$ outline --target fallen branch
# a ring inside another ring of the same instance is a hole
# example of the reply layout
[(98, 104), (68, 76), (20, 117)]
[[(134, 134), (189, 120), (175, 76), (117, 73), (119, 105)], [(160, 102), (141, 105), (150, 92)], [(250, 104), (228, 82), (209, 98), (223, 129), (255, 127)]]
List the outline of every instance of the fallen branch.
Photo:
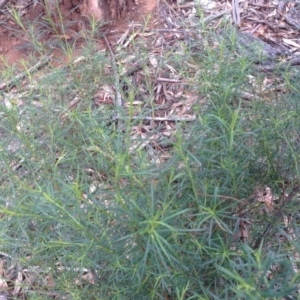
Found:
[(232, 0), (232, 7), (233, 7), (232, 11), (232, 15), (234, 24), (239, 26), (240, 24), (240, 12), (239, 1), (237, 0)]
[(265, 229), (263, 233), (258, 237), (254, 243), (253, 248), (255, 250), (259, 248), (263, 240), (271, 230), (274, 225), (282, 215), (282, 211), (284, 207), (290, 203), (291, 201), (297, 194), (300, 190), (300, 186), (296, 185), (286, 197), (284, 194), (280, 207), (276, 211), (268, 225)]
[(260, 71), (270, 72), (273, 71), (278, 70), (283, 71), (292, 66), (300, 65), (300, 56), (298, 55), (296, 56), (290, 60), (280, 64), (275, 64), (275, 63), (268, 65), (264, 66), (262, 65), (256, 66), (256, 69)]
[(131, 40), (136, 36), (136, 34), (138, 34), (140, 30), (139, 29), (134, 36), (134, 37), (130, 37), (128, 41), (125, 44), (125, 41), (129, 35), (132, 30), (136, 27), (141, 27), (141, 25), (137, 24), (131, 23), (126, 31), (117, 42), (117, 45), (119, 45), (118, 50), (120, 50), (122, 48), (126, 48)]
[(104, 40), (109, 51), (111, 56), (112, 65), (114, 73), (115, 81), (115, 89), (116, 95), (115, 104), (117, 108), (121, 108), (123, 103), (122, 98), (120, 91), (120, 87), (118, 71), (116, 63), (115, 56), (113, 52), (109, 42), (105, 35), (104, 38), (103, 36)]
[(26, 71), (22, 72), (18, 74), (12, 79), (6, 82), (2, 82), (0, 85), (0, 90), (7, 90), (19, 80), (23, 78), (30, 73), (32, 73), (36, 71), (40, 68), (47, 64), (51, 59), (53, 55), (49, 55), (51, 56), (45, 56), (40, 59), (34, 66), (30, 68)]
[(0, 3), (0, 9), (1, 9), (6, 5), (9, 0), (1, 0)]
[(203, 22), (206, 24), (216, 19), (218, 19), (224, 15), (228, 14), (230, 11), (231, 10), (226, 10), (218, 14), (209, 16), (203, 19)]
[(159, 77), (155, 79), (159, 82), (170, 83), (170, 84), (175, 83), (181, 83), (185, 84), (189, 83), (185, 80), (170, 79), (168, 78)]
[[(178, 117), (174, 116), (164, 117), (152, 117), (148, 116), (142, 117), (136, 116), (132, 116), (131, 119), (136, 120), (142, 120), (159, 121), (185, 121), (189, 122), (194, 121), (196, 120), (196, 116), (188, 117)], [(120, 116), (116, 116), (115, 119), (120, 119)]]

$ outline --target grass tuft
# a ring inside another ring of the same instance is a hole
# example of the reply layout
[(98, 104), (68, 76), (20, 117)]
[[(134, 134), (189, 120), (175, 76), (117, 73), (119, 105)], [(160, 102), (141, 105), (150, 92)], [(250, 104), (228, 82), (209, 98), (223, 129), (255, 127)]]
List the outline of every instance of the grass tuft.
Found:
[[(266, 89), (250, 58), (234, 51), (234, 41), (219, 40), (202, 21), (198, 19), (197, 30), (204, 31), (202, 45), (207, 45), (200, 51), (195, 51), (195, 42), (188, 46), (177, 44), (149, 65), (149, 57), (154, 57), (143, 39), (131, 43), (132, 57), (124, 50), (114, 55), (116, 66), (112, 67), (111, 53), (95, 52), (94, 38), (97, 24), (92, 23), (90, 37), (83, 52), (83, 60), (61, 68), (45, 67), (34, 75), (28, 73), (26, 90), (16, 78), (15, 90), (3, 92), (4, 100), (0, 106), (0, 157), (1, 173), (0, 219), (1, 261), (5, 266), (5, 280), (15, 283), (6, 290), (15, 297), (77, 299), (296, 299), (298, 295), (299, 271), (299, 200), (299, 125), (298, 82), (291, 80), (288, 73), (280, 74), (286, 85), (286, 93), (270, 90), (266, 96)], [(149, 121), (149, 117), (164, 117), (181, 105), (187, 105), (186, 111), (195, 117), (195, 121)], [(278, 207), (271, 212), (256, 191), (267, 187), (271, 189), (274, 202), (278, 201)], [(178, 79), (178, 85), (161, 84), (162, 94), (153, 76)], [(16, 72), (7, 66), (2, 73), (2, 79), (14, 78)], [(115, 107), (115, 96), (118, 86), (124, 102), (122, 107)], [(170, 103), (162, 99), (174, 94), (177, 87), (182, 96)], [(75, 47), (66, 44), (62, 49), (71, 60)], [(133, 62), (139, 62), (137, 69), (126, 73)], [(243, 99), (246, 93), (253, 93), (252, 99)], [(115, 85), (116, 69), (120, 80), (119, 85)], [(17, 278), (23, 286), (17, 291)], [(141, 69), (136, 78), (131, 75)], [(192, 94), (196, 100), (189, 104)]]

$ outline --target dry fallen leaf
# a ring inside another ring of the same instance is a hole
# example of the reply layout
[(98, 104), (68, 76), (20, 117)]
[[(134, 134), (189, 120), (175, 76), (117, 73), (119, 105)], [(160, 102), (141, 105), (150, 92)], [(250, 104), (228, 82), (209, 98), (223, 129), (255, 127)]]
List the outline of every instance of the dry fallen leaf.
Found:
[[(295, 47), (296, 49), (300, 49), (300, 44), (295, 42), (294, 40), (284, 38), (282, 39), (285, 44)], [(300, 42), (298, 38), (297, 41), (298, 41)]]
[(93, 273), (92, 272), (88, 272), (82, 276), (82, 279), (86, 281), (91, 284), (95, 284), (95, 278)]
[(268, 213), (271, 213), (273, 211), (274, 207), (273, 198), (274, 198), (270, 187), (266, 186), (264, 189), (258, 190), (257, 195), (257, 201), (262, 202), (265, 204), (266, 208)]
[[(7, 276), (6, 277), (5, 266), (5, 260), (1, 259), (0, 260), (0, 290), (2, 291), (6, 291), (8, 289), (8, 285), (5, 279)], [(1, 300), (1, 297), (0, 299)]]
[(155, 56), (151, 55), (149, 58), (149, 60), (152, 66), (156, 68), (158, 65), (157, 58), (156, 60)]
[(98, 90), (94, 98), (95, 99), (94, 101), (95, 105), (104, 104), (114, 104), (115, 98), (115, 93), (114, 89), (110, 86), (108, 85), (104, 85), (106, 86), (102, 86), (101, 89)]
[(12, 294), (15, 296), (17, 296), (20, 292), (22, 288), (23, 280), (23, 276), (22, 271), (19, 271), (17, 275), (17, 277), (15, 281), (15, 284), (14, 289)]

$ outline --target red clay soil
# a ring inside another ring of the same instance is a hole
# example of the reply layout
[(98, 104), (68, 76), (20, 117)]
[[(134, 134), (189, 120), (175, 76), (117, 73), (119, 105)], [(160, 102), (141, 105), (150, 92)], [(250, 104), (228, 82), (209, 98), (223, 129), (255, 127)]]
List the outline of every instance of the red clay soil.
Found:
[[(76, 1), (72, 0), (73, 6), (70, 10), (70, 1), (61, 1), (60, 10), (63, 16), (62, 24), (58, 18), (55, 19), (56, 28), (48, 21), (45, 14), (43, 5), (44, 1), (31, 1), (29, 5), (24, 4), (20, 6), (19, 3), (25, 1), (9, 2), (5, 8), (0, 10), (0, 70), (6, 64), (15, 65), (19, 68), (22, 68), (21, 60), (27, 61), (35, 56), (40, 56), (32, 42), (33, 40), (30, 36), (34, 36), (35, 40), (42, 45), (49, 47), (56, 58), (62, 58), (62, 52), (55, 46), (62, 42), (76, 45), (75, 55), (79, 55), (84, 41), (80, 34), (81, 30), (87, 25), (87, 20), (80, 14), (80, 0)], [(158, 0), (138, 0), (133, 7), (130, 8), (125, 17), (120, 20), (113, 20), (103, 27), (98, 30), (105, 30), (109, 40), (110, 34), (112, 39), (126, 31), (128, 26), (132, 22), (141, 22), (145, 17), (154, 12)], [(25, 28), (25, 30), (16, 22), (11, 13), (13, 8), (21, 17), (21, 22)], [(29, 24), (34, 24), (34, 26), (29, 26)], [(101, 36), (101, 31), (98, 35)]]

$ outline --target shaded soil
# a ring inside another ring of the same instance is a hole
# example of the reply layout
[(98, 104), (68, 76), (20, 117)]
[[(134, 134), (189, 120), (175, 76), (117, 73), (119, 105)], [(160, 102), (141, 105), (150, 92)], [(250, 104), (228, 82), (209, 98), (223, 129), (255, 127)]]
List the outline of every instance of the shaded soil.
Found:
[[(18, 68), (22, 68), (22, 61), (27, 61), (32, 58), (40, 55), (38, 49), (46, 49), (53, 54), (55, 58), (64, 60), (63, 53), (60, 49), (62, 44), (69, 44), (75, 47), (74, 55), (80, 55), (80, 51), (85, 42), (82, 32), (89, 27), (89, 22), (87, 18), (81, 14), (81, 0), (65, 1), (61, 1), (59, 8), (62, 18), (57, 15), (49, 17), (45, 14), (44, 1), (32, 1), (27, 4), (20, 0), (15, 2), (9, 2), (4, 8), (0, 10), (0, 68), (7, 64), (11, 65), (15, 64)], [(98, 31), (95, 37), (99, 39), (99, 49), (104, 47), (100, 37), (105, 33), (109, 39), (116, 39), (127, 30), (129, 23), (142, 21), (146, 16), (154, 12), (157, 0), (138, 0), (130, 9), (122, 19), (118, 20), (111, 20), (104, 25), (99, 27)], [(20, 21), (19, 23), (11, 11), (20, 16)]]

